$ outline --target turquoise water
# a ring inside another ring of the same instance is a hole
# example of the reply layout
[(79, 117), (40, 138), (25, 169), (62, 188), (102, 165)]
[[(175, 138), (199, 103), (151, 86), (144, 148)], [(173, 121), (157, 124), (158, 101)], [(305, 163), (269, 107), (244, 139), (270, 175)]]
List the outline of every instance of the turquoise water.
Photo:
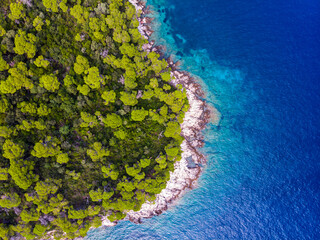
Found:
[(219, 123), (209, 125), (205, 132), (205, 146), (201, 151), (207, 156), (208, 162), (199, 181), (199, 187), (187, 193), (177, 204), (161, 215), (144, 221), (139, 225), (124, 221), (114, 227), (97, 229), (89, 232), (86, 239), (243, 239), (320, 239), (320, 165), (319, 161), (320, 155), (320, 120), (320, 2), (315, 0), (271, 0), (267, 1), (249, 0), (204, 0), (200, 1), (192, 0), (149, 0), (148, 4), (154, 12), (155, 21), (153, 27), (156, 31), (153, 36), (157, 43), (167, 46), (167, 54), (171, 54), (182, 63), (181, 68), (192, 73), (202, 85), (206, 92), (206, 100), (218, 109), (221, 115)]

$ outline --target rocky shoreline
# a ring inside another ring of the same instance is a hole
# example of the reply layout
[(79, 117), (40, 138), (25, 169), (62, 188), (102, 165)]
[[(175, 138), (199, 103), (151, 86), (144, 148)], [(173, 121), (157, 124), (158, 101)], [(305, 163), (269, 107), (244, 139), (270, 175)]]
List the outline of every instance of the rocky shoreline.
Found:
[[(154, 202), (148, 202), (144, 203), (139, 211), (135, 212), (132, 210), (128, 212), (125, 219), (135, 223), (141, 223), (143, 218), (149, 218), (156, 215), (160, 215), (163, 211), (167, 210), (170, 205), (172, 205), (179, 199), (186, 189), (191, 189), (195, 187), (198, 179), (202, 171), (202, 165), (206, 163), (205, 157), (201, 154), (199, 150), (203, 145), (203, 138), (202, 131), (210, 120), (212, 114), (209, 107), (203, 99), (204, 95), (200, 85), (195, 80), (188, 72), (177, 70), (177, 64), (175, 63), (169, 58), (167, 61), (172, 70), (171, 74), (174, 79), (171, 83), (173, 85), (181, 84), (186, 90), (190, 106), (189, 110), (186, 112), (184, 120), (181, 126), (182, 131), (181, 134), (185, 139), (181, 145), (182, 155), (182, 159), (174, 164), (175, 171), (170, 175), (170, 179), (167, 183), (167, 187), (158, 194)], [(141, 11), (143, 16), (138, 19), (140, 23), (139, 28), (140, 33), (148, 40), (153, 32), (149, 25), (152, 19), (144, 16), (149, 11), (146, 7), (144, 2), (136, 0), (129, 0), (135, 7), (137, 11)], [(154, 46), (154, 42), (150, 41), (149, 43), (144, 45), (144, 51), (155, 51), (161, 53), (161, 46)], [(113, 226), (117, 223), (112, 223), (105, 217), (103, 217), (103, 226)]]

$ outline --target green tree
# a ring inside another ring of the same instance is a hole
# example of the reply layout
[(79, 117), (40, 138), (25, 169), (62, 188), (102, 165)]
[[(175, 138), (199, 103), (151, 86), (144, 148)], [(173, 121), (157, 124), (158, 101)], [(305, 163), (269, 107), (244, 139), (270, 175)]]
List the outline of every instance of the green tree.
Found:
[(101, 207), (99, 206), (89, 206), (88, 209), (88, 215), (90, 216), (94, 216), (98, 215), (101, 209)]
[(21, 201), (21, 200), (18, 194), (16, 193), (8, 193), (6, 194), (0, 198), (0, 205), (1, 207), (9, 209), (14, 207), (18, 207), (20, 205)]
[(19, 2), (20, 3), (11, 3), (10, 6), (10, 14), (8, 16), (10, 19), (14, 21), (15, 20), (19, 20), (17, 19), (23, 18), (25, 17), (25, 13), (23, 4)]
[(37, 58), (34, 62), (34, 63), (37, 67), (41, 67), (46, 68), (49, 66), (50, 62), (48, 60), (44, 60), (44, 58), (42, 55), (38, 57)]
[(58, 90), (59, 88), (60, 82), (59, 82), (57, 77), (53, 74), (49, 74), (51, 75), (42, 75), (40, 78), (40, 86), (45, 88), (46, 89), (51, 92), (54, 92)]
[(177, 147), (175, 147), (170, 144), (165, 147), (165, 152), (166, 150), (167, 155), (172, 157), (177, 156), (179, 152), (179, 148)]
[(88, 210), (76, 210), (70, 209), (68, 212), (68, 218), (73, 219), (83, 219), (87, 217), (88, 215)]
[(96, 67), (92, 67), (88, 69), (88, 75), (84, 77), (84, 79), (85, 83), (93, 89), (97, 89), (100, 88), (100, 84), (105, 82), (103, 80), (100, 76), (99, 71), (100, 70)]
[(117, 168), (113, 164), (108, 167), (107, 166), (103, 166), (102, 165), (101, 170), (104, 174), (105, 179), (106, 178), (110, 177), (113, 180), (117, 180), (119, 175), (119, 171), (115, 169)]
[(91, 89), (87, 86), (89, 85), (83, 84), (85, 85), (80, 86), (82, 85), (78, 85), (77, 90), (82, 94), (86, 96), (89, 94), (90, 90)]
[(165, 72), (160, 74), (163, 81), (168, 82), (172, 79), (171, 78), (170, 72)]
[(106, 118), (103, 119), (103, 123), (107, 125), (106, 126), (113, 128), (116, 128), (121, 126), (122, 125), (122, 121), (121, 117), (114, 113), (110, 114), (107, 114)]
[(6, 168), (0, 168), (0, 181), (4, 181), (8, 180), (8, 169)]
[(27, 223), (31, 221), (37, 221), (39, 219), (40, 215), (41, 214), (34, 209), (29, 210), (31, 211), (27, 211), (25, 208), (20, 214), (21, 220)]
[[(43, 19), (41, 17), (37, 16), (33, 21), (33, 26), (38, 32), (42, 30), (42, 26), (44, 25)], [(48, 0), (43, 0), (46, 1)]]
[(8, 238), (9, 236), (8, 237), (9, 232), (9, 228), (7, 228), (2, 222), (0, 225), (0, 237), (5, 240), (6, 240), (10, 239)]
[(18, 108), (20, 108), (21, 112), (26, 113), (33, 115), (37, 114), (37, 105), (35, 103), (25, 102), (24, 101), (18, 104)]
[(57, 158), (57, 162), (61, 164), (63, 164), (68, 163), (69, 159), (68, 154), (66, 153), (61, 153), (59, 154), (58, 154), (56, 158)]
[(6, 34), (6, 30), (0, 25), (0, 37), (4, 36)]
[(20, 188), (24, 190), (26, 190), (30, 187), (32, 183), (38, 180), (38, 176), (34, 175), (32, 171), (34, 168), (34, 163), (29, 161), (22, 160), (18, 159), (20, 160), (11, 160), (10, 163), (10, 167), (8, 171), (15, 184)]
[(53, 141), (52, 137), (46, 137), (45, 141), (41, 140), (35, 144), (35, 145), (32, 151), (31, 150), (31, 155), (36, 156), (34, 157), (40, 158), (44, 157), (44, 158), (52, 156), (55, 156), (60, 153), (60, 147)]
[(138, 102), (138, 100), (136, 98), (136, 93), (134, 92), (130, 94), (131, 93), (125, 92), (120, 92), (121, 95), (120, 99), (125, 105), (129, 106), (133, 106), (137, 104)]
[(132, 110), (131, 115), (132, 120), (135, 121), (142, 121), (144, 120), (147, 115), (148, 117), (148, 111), (143, 109), (143, 108), (139, 110)]
[(180, 123), (174, 122), (169, 122), (167, 125), (167, 127), (164, 133), (164, 134), (166, 137), (179, 138), (181, 132), (181, 128), (179, 124)]
[(58, 4), (57, 0), (42, 0), (43, 5), (45, 6), (47, 11), (58, 12)]
[(100, 160), (104, 157), (109, 156), (110, 152), (102, 147), (102, 144), (99, 142), (95, 142), (92, 146), (93, 149), (89, 149), (87, 150), (87, 154), (89, 155), (93, 162), (94, 161)]
[(0, 99), (0, 113), (6, 113), (7, 109), (8, 111), (9, 104), (7, 99), (3, 98), (4, 99)]
[(16, 144), (12, 141), (8, 139), (6, 139), (3, 145), (3, 157), (4, 157), (11, 160), (22, 158), (24, 154), (24, 149), (18, 144)]
[(41, 103), (39, 107), (37, 109), (37, 114), (40, 116), (46, 116), (50, 114), (51, 113), (51, 109), (49, 108), (48, 107), (48, 106)]
[(74, 70), (77, 74), (81, 75), (79, 74), (85, 73), (87, 74), (89, 67), (90, 69), (89, 63), (87, 59), (87, 58), (84, 57), (80, 55), (79, 54), (76, 58), (76, 62), (74, 64)]
[(47, 227), (40, 224), (36, 224), (33, 230), (33, 233), (40, 237), (44, 235), (44, 234), (47, 229)]
[(13, 49), (15, 52), (16, 53), (20, 55), (25, 54), (27, 54), (28, 59), (29, 58), (33, 58), (35, 55), (37, 50), (35, 45), (34, 45), (37, 40), (36, 36), (30, 33), (28, 34), (26, 34), (26, 32), (19, 29), (17, 35), (16, 33), (14, 41), (15, 45), (15, 46)]
[(9, 69), (9, 65), (3, 58), (1, 52), (0, 53), (0, 72), (3, 71), (8, 70)]
[(98, 125), (98, 122), (96, 116), (94, 116), (90, 114), (85, 112), (81, 112), (81, 120), (83, 121), (80, 125), (80, 127), (88, 127), (92, 128)]
[(13, 132), (14, 131), (10, 128), (6, 126), (0, 126), (0, 137), (9, 138), (10, 136)]
[(10, 68), (8, 71), (10, 75), (8, 77), (5, 81), (1, 81), (0, 86), (0, 91), (5, 94), (10, 94), (14, 93), (18, 90), (20, 90), (23, 86), (27, 89), (31, 89), (35, 86), (34, 85), (30, 79), (27, 76), (28, 73), (26, 64), (22, 62), (19, 62), (14, 68)]
[(55, 194), (58, 190), (60, 185), (60, 181), (59, 181), (52, 179), (46, 179), (45, 181), (41, 181), (37, 182), (35, 188), (34, 188), (40, 198), (44, 198), (48, 195), (51, 194)]
[(92, 190), (90, 190), (89, 194), (92, 201), (93, 201), (97, 202), (102, 200), (103, 193), (101, 189), (97, 189), (96, 191)]
[(114, 103), (116, 98), (116, 93), (112, 90), (108, 91), (104, 91), (102, 95), (101, 94), (102, 99), (106, 100), (105, 101), (104, 104), (107, 105), (110, 103)]
[(82, 5), (74, 5), (70, 10), (70, 14), (74, 17), (75, 17), (78, 23), (83, 24), (85, 23), (89, 16), (89, 11), (85, 9), (87, 8), (80, 6)]
[(143, 168), (145, 168), (149, 166), (151, 162), (151, 160), (149, 159), (141, 159), (140, 162), (140, 166)]
[(120, 129), (119, 130), (114, 132), (114, 134), (117, 138), (122, 140), (126, 139), (127, 135), (127, 134), (124, 130)]

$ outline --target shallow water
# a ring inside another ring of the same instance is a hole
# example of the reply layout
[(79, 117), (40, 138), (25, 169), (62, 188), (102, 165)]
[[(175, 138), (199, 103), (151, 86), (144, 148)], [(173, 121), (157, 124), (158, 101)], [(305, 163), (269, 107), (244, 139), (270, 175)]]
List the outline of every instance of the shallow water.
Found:
[(209, 160), (199, 181), (199, 187), (187, 193), (177, 204), (162, 215), (144, 220), (143, 224), (139, 225), (124, 221), (113, 227), (90, 231), (86, 239), (262, 239), (320, 239), (320, 165), (319, 161), (320, 123), (320, 2), (316, 0), (271, 0), (267, 1), (249, 0), (233, 0), (229, 1), (215, 0), (149, 0), (148, 3), (154, 11), (153, 15), (156, 19), (153, 26), (156, 31), (153, 36), (159, 44), (166, 44), (168, 54), (174, 54), (182, 63), (182, 69), (187, 70), (199, 78), (207, 94), (206, 100), (217, 108), (221, 115), (220, 124), (210, 124), (205, 131), (205, 146), (203, 150)]

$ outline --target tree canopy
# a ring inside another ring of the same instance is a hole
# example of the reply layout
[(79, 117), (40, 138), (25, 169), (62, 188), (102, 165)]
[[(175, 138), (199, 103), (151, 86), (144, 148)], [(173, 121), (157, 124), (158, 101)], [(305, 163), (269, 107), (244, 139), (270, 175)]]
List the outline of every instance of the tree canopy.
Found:
[(3, 0), (0, 7), (0, 239), (22, 239), (47, 239), (49, 231), (57, 239), (85, 236), (90, 227), (100, 227), (102, 216), (108, 216), (111, 222), (123, 219), (130, 210), (138, 211), (145, 201), (151, 201), (165, 188), (175, 161), (179, 161), (181, 154), (180, 145), (182, 141), (180, 125), (188, 106), (185, 89), (169, 85), (171, 77), (167, 62), (154, 52), (145, 52), (142, 47), (147, 41), (138, 31), (138, 14), (128, 0), (45, 0), (19, 1)]

